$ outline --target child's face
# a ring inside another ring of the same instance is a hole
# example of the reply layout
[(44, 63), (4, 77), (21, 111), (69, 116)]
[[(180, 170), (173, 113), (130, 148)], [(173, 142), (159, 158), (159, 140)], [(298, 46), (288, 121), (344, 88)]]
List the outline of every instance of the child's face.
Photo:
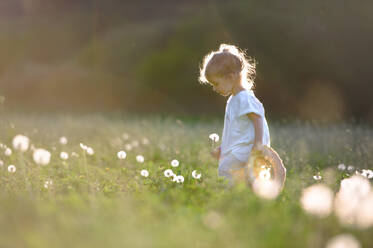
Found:
[(233, 85), (232, 81), (222, 77), (212, 75), (208, 77), (208, 81), (212, 84), (213, 88), (213, 90), (221, 95), (226, 96), (232, 94)]

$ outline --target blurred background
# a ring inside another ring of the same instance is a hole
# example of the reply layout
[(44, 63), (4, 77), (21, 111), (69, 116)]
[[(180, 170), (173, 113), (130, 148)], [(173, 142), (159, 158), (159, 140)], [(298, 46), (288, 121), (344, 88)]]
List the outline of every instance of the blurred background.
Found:
[(234, 44), (246, 50), (257, 62), (256, 95), (263, 102), (268, 118), (294, 118), (336, 121), (353, 118), (358, 120), (373, 121), (373, 102), (369, 99), (373, 91), (371, 47), (373, 43), (373, 2), (366, 0), (316, 0), (310, 1), (288, 0), (277, 1), (259, 0), (166, 0), (162, 1), (146, 0), (0, 0), (0, 93), (6, 110), (74, 112), (121, 111), (135, 113), (151, 113), (219, 116), (224, 113), (226, 99), (213, 92), (209, 86), (198, 84), (199, 66), (204, 55), (218, 48), (220, 43)]

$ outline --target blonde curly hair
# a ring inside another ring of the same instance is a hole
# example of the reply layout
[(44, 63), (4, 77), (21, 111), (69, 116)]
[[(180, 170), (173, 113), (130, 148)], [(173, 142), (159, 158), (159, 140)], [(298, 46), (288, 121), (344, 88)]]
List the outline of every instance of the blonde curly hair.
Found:
[(221, 44), (219, 50), (211, 52), (204, 57), (202, 63), (200, 67), (200, 71), (199, 82), (203, 84), (211, 84), (207, 78), (210, 75), (214, 75), (222, 77), (230, 73), (239, 73), (241, 77), (241, 82), (246, 84), (249, 89), (254, 88), (254, 81), (256, 73), (256, 66), (255, 62), (252, 58), (248, 58), (245, 53), (237, 47), (233, 45)]

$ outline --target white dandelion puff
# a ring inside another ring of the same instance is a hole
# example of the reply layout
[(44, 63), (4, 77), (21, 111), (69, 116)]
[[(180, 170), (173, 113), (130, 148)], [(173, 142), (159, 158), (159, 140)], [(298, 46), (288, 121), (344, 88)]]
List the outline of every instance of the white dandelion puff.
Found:
[(317, 174), (318, 175), (314, 175), (313, 178), (314, 180), (318, 180), (317, 181), (322, 179), (321, 175)]
[(333, 196), (334, 198), (333, 192), (330, 188), (325, 185), (321, 184), (315, 184), (303, 190), (302, 195), (300, 200), (302, 207), (307, 213), (315, 216), (321, 218), (323, 218), (327, 216), (331, 213), (333, 205)]
[(361, 246), (357, 239), (352, 235), (350, 234), (339, 234), (328, 241), (326, 245), (326, 248), (361, 248)]
[(79, 144), (82, 149), (86, 151), (88, 148), (87, 146), (82, 143)]
[(123, 133), (122, 137), (124, 140), (128, 140), (129, 138), (129, 134), (125, 133)]
[(125, 159), (127, 155), (125, 151), (120, 151), (117, 153), (117, 157), (122, 160)]
[(178, 167), (179, 165), (179, 161), (175, 159), (171, 161), (171, 166), (174, 167)]
[(63, 150), (60, 154), (60, 158), (63, 160), (66, 160), (70, 157), (69, 156), (67, 152), (63, 152)]
[[(334, 207), (335, 213), (341, 224), (345, 226), (353, 226), (361, 228), (365, 227), (365, 223), (361, 224), (359, 221), (359, 212), (362, 212), (358, 209), (363, 205), (362, 203), (366, 197), (368, 197), (371, 191), (371, 187), (369, 181), (365, 178), (359, 175), (354, 175), (354, 176), (341, 180), (340, 188), (336, 196), (334, 203)], [(370, 218), (366, 216), (362, 218)]]
[(209, 139), (213, 141), (214, 142), (218, 142), (219, 140), (219, 135), (215, 133), (213, 133), (209, 135)]
[(344, 164), (339, 164), (338, 167), (339, 170), (345, 170), (346, 169), (346, 165)]
[(24, 152), (28, 150), (30, 141), (29, 138), (23, 135), (16, 135), (13, 139), (12, 144), (14, 149), (20, 151), (20, 152)]
[(192, 177), (196, 179), (200, 179), (201, 178), (201, 174), (197, 174), (197, 170), (193, 170), (192, 173)]
[(144, 161), (144, 157), (141, 155), (137, 155), (136, 157), (136, 161), (140, 163), (143, 163)]
[(45, 180), (44, 187), (44, 188), (48, 188), (47, 189), (53, 185), (53, 181), (51, 180), (47, 180), (46, 182)]
[(39, 148), (40, 149), (36, 149), (33, 154), (33, 158), (34, 162), (38, 164), (39, 165), (45, 165), (49, 164), (51, 157), (51, 153), (45, 149)]
[(94, 155), (94, 150), (92, 149), (94, 148), (88, 147), (86, 151), (89, 156), (90, 154), (90, 156)]
[(184, 182), (184, 177), (182, 175), (178, 175), (178, 177), (177, 175), (175, 180), (177, 183), (181, 183)]
[(68, 142), (67, 138), (64, 136), (63, 136), (59, 138), (59, 143), (63, 145), (66, 145)]
[(125, 150), (130, 151), (132, 150), (132, 145), (128, 144), (124, 144), (126, 145), (124, 146)]
[(16, 171), (16, 167), (13, 165), (9, 165), (8, 168), (8, 172), (13, 173)]
[(143, 169), (142, 171), (141, 169), (141, 176), (146, 177), (147, 177), (149, 176), (149, 172), (147, 170)]
[(164, 171), (164, 176), (168, 178), (169, 177), (173, 176), (174, 174), (172, 170), (170, 169), (168, 169)]
[(4, 155), (7, 156), (11, 156), (12, 154), (12, 150), (10, 148), (6, 148), (4, 152)]
[(348, 172), (349, 171), (350, 171), (354, 170), (354, 166), (350, 165), (347, 167)]
[(276, 182), (272, 180), (262, 180), (258, 179), (260, 180), (254, 180), (253, 184), (252, 185), (253, 192), (258, 196), (264, 199), (268, 199), (268, 200), (276, 198), (280, 192), (280, 185)]
[(143, 138), (142, 141), (143, 146), (144, 145), (148, 145), (149, 144), (149, 140), (147, 138)]
[(136, 140), (135, 140), (131, 142), (132, 147), (138, 147), (139, 146), (139, 142)]

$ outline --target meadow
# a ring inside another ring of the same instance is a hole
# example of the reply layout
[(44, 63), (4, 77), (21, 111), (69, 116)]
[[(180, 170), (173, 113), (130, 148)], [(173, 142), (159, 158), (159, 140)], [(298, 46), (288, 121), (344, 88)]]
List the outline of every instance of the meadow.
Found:
[[(302, 208), (300, 201), (303, 189), (314, 184), (322, 183), (337, 193), (341, 180), (350, 176), (363, 169), (373, 169), (373, 130), (371, 126), (350, 122), (334, 124), (325, 124), (309, 121), (269, 121), (271, 145), (280, 155), (287, 169), (287, 180), (284, 189), (276, 199), (270, 200), (259, 197), (242, 184), (228, 189), (225, 182), (217, 176), (217, 162), (210, 154), (211, 149), (219, 144), (208, 139), (211, 133), (222, 133), (223, 119), (200, 119), (118, 114), (65, 115), (61, 114), (17, 114), (3, 113), (0, 118), (0, 166), (0, 247), (197, 247), (326, 247), (329, 240), (337, 235), (347, 233), (353, 235), (363, 247), (373, 247), (373, 227), (361, 228), (342, 225), (333, 212), (322, 218), (308, 214)], [(30, 147), (24, 152), (17, 151), (12, 145), (13, 138), (20, 133), (30, 138)], [(50, 161), (45, 165), (36, 164), (32, 150), (43, 148), (51, 153)], [(170, 168), (175, 174), (184, 176), (178, 183), (163, 173)], [(340, 164), (346, 165), (345, 171), (337, 169)], [(12, 150), (11, 154), (6, 154), (6, 147)], [(9, 169), (9, 165), (14, 165), (16, 169)]]

